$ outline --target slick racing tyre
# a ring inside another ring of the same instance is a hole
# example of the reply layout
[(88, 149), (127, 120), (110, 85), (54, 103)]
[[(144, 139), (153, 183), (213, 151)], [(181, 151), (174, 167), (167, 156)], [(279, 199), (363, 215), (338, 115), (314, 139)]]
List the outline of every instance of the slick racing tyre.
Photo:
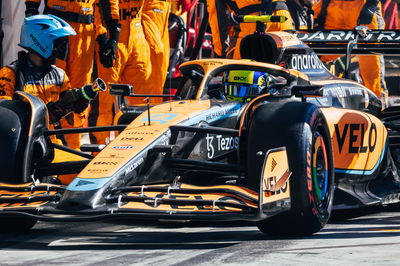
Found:
[(37, 223), (37, 220), (30, 217), (22, 216), (6, 216), (8, 217), (4, 217), (0, 218), (0, 232), (5, 233), (11, 233), (28, 231), (30, 229)]
[(273, 148), (286, 147), (289, 169), (292, 173), (289, 179), (290, 187), (290, 198), (291, 204), (290, 211), (286, 211), (256, 223), (259, 229), (266, 234), (291, 236), (292, 235), (309, 235), (321, 230), (328, 221), (332, 209), (334, 186), (334, 171), (332, 151), (329, 131), (325, 119), (317, 107), (310, 104), (294, 102), (286, 103), (272, 103), (259, 107), (255, 112), (248, 130), (248, 149), (247, 162), (249, 185), (259, 190), (263, 162), (258, 155), (260, 151), (265, 152)]

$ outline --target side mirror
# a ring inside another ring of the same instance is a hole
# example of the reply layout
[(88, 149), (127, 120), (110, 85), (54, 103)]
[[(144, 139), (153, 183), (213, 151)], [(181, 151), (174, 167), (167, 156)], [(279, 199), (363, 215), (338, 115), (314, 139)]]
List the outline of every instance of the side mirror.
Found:
[(323, 95), (323, 90), (322, 86), (318, 85), (316, 85), (300, 86), (296, 85), (291, 88), (292, 95), (293, 95), (296, 97), (301, 97), (303, 100), (308, 97), (322, 97)]
[(126, 84), (109, 84), (110, 88), (110, 93), (111, 95), (120, 96), (130, 96), (134, 95), (134, 89), (132, 85)]
[(354, 29), (354, 31), (357, 35), (363, 39), (364, 39), (369, 35), (367, 34), (371, 31), (370, 30), (368, 27), (364, 26), (356, 26)]

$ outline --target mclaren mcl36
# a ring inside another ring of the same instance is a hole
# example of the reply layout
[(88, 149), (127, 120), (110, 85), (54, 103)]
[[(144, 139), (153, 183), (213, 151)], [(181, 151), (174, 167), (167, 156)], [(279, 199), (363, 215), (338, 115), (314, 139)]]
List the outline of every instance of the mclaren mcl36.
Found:
[[(264, 233), (278, 235), (308, 235), (320, 231), (328, 221), (333, 208), (351, 208), (375, 204), (398, 203), (400, 190), (396, 156), (397, 125), (393, 121), (400, 115), (399, 110), (393, 107), (383, 110), (380, 99), (365, 87), (351, 80), (340, 79), (330, 74), (313, 50), (296, 36), (282, 32), (273, 32), (268, 34), (249, 36), (242, 41), (242, 56), (248, 60), (205, 59), (183, 63), (180, 67), (183, 78), (175, 99), (150, 107), (127, 124), (96, 128), (49, 130), (46, 107), (40, 100), (24, 92), (16, 91), (16, 101), (0, 101), (0, 138), (1, 148), (0, 221), (4, 227), (23, 229), (32, 227), (36, 221), (95, 221), (105, 218), (114, 218), (224, 221), (241, 220), (252, 221)], [(117, 137), (104, 148), (96, 145), (81, 147), (85, 151), (99, 151), (95, 157), (87, 153), (73, 150), (49, 142), (49, 136), (81, 132), (92, 132), (102, 130), (118, 131)], [(270, 81), (260, 94), (238, 100), (226, 96), (226, 73), (249, 73), (264, 72)], [(109, 92), (117, 96), (123, 115), (129, 115), (130, 107), (125, 104), (125, 97), (136, 97), (129, 85), (110, 84)], [(60, 151), (82, 156), (80, 160), (54, 161)], [(63, 174), (77, 174), (70, 184), (60, 184), (54, 181)]]

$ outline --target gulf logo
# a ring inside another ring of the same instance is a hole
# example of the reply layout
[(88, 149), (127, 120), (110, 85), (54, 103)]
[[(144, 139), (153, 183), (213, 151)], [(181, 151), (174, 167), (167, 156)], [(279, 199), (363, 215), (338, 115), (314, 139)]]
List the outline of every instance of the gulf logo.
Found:
[(135, 148), (133, 147), (135, 146), (127, 145), (122, 145), (120, 146), (113, 146), (112, 149), (121, 150), (127, 150)]

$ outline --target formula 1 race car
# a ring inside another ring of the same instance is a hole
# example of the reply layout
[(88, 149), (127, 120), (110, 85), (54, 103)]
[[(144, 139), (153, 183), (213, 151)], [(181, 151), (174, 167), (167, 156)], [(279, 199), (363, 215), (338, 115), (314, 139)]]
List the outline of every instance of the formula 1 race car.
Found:
[[(4, 121), (0, 124), (1, 148), (0, 221), (4, 228), (31, 228), (37, 220), (50, 221), (94, 221), (105, 218), (122, 217), (127, 218), (225, 221), (238, 220), (254, 221), (262, 232), (275, 235), (307, 235), (320, 231), (328, 221), (333, 206), (345, 208), (398, 202), (400, 189), (397, 162), (394, 157), (399, 137), (395, 134), (399, 128), (393, 121), (399, 116), (399, 109), (392, 107), (382, 111), (381, 100), (365, 87), (351, 80), (339, 79), (329, 73), (312, 49), (290, 33), (274, 32), (249, 36), (242, 40), (242, 57), (254, 60), (205, 59), (182, 63), (180, 70), (184, 76), (175, 99), (149, 108), (128, 124), (97, 128), (48, 130), (45, 105), (35, 97), (23, 92), (16, 92), (17, 101), (0, 101), (0, 114)], [(120, 133), (106, 146), (83, 146), (82, 151), (101, 151), (95, 156), (50, 143), (49, 136), (53, 135), (96, 131), (116, 129)], [(125, 97), (136, 97), (129, 85), (111, 84), (109, 90), (119, 98), (119, 103), (123, 106)], [(60, 162), (53, 162), (55, 148), (83, 156), (87, 160)], [(54, 181), (58, 175), (77, 173), (77, 177), (69, 184), (61, 185)], [(257, 74), (262, 79), (246, 87)]]

